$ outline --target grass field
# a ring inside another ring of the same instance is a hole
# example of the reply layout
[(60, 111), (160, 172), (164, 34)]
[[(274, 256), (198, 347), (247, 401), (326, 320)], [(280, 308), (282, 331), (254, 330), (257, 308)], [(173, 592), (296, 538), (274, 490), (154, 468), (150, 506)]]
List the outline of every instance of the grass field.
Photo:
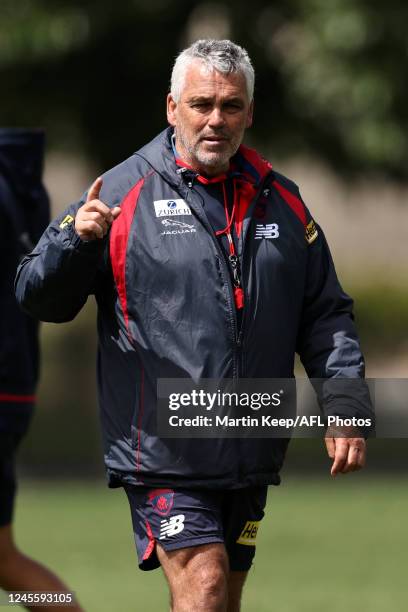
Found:
[[(243, 608), (243, 612), (318, 612), (322, 611), (339, 612), (399, 612), (407, 609), (407, 572), (408, 538), (406, 524), (408, 512), (408, 490), (406, 478), (367, 477), (362, 473), (335, 480), (320, 480), (286, 476), (283, 486), (270, 489), (266, 516), (260, 527), (255, 565), (247, 585)], [(55, 568), (76, 592), (86, 611), (93, 612), (165, 611), (169, 608), (167, 590), (160, 571), (141, 573), (137, 567), (129, 511), (124, 493), (120, 490), (109, 491), (103, 483), (23, 481), (21, 485), (16, 518), (17, 541), (25, 551)]]

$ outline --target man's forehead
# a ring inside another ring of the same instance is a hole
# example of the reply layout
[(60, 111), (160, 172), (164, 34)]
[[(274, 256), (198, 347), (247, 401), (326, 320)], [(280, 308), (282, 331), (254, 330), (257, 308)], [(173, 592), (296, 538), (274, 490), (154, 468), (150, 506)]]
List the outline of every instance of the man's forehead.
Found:
[(187, 68), (183, 85), (181, 96), (191, 98), (191, 97), (210, 96), (221, 92), (225, 95), (231, 96), (243, 97), (247, 98), (247, 93), (246, 80), (244, 74), (240, 72), (235, 72), (227, 74), (218, 71), (207, 67), (203, 62), (197, 60), (190, 63)]

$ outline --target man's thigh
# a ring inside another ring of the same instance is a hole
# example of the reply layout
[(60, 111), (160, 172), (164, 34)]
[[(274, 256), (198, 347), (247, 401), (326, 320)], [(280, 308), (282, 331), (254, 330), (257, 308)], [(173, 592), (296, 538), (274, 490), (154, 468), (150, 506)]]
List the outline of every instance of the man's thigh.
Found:
[(164, 550), (159, 543), (156, 548), (157, 555), (165, 575), (171, 586), (185, 582), (187, 587), (192, 586), (194, 582), (204, 579), (206, 575), (223, 574), (226, 584), (229, 574), (229, 565), (226, 551), (224, 545), (220, 543), (213, 543), (192, 547), (169, 551)]

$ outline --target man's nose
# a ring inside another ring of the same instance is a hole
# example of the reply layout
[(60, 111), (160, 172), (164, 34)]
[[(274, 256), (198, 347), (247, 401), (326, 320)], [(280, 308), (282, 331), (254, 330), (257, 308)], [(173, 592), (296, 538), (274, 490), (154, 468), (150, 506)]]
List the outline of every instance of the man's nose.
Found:
[(218, 128), (222, 127), (225, 123), (224, 115), (223, 114), (220, 108), (214, 108), (211, 113), (209, 118), (208, 125), (211, 127)]

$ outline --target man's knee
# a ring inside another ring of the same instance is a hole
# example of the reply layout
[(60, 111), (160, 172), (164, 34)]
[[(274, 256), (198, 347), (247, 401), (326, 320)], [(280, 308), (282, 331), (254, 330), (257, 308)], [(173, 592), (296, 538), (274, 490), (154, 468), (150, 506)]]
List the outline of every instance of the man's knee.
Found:
[(198, 593), (201, 593), (207, 599), (209, 598), (214, 599), (225, 598), (227, 593), (227, 571), (223, 565), (215, 565), (211, 567), (200, 567), (198, 571), (192, 572), (190, 576)]
[(175, 609), (188, 610), (187, 599), (192, 610), (225, 610), (228, 594), (228, 575), (229, 571), (228, 558), (224, 546), (220, 544), (213, 544), (174, 551), (169, 553), (159, 551), (159, 557), (168, 580)]
[[(186, 569), (185, 586), (189, 584), (191, 601), (190, 605), (192, 609), (210, 611), (222, 611), (226, 610), (228, 595), (228, 566), (223, 559), (218, 558), (208, 565), (204, 563), (187, 565)], [(184, 589), (172, 595), (174, 600), (184, 598)]]

